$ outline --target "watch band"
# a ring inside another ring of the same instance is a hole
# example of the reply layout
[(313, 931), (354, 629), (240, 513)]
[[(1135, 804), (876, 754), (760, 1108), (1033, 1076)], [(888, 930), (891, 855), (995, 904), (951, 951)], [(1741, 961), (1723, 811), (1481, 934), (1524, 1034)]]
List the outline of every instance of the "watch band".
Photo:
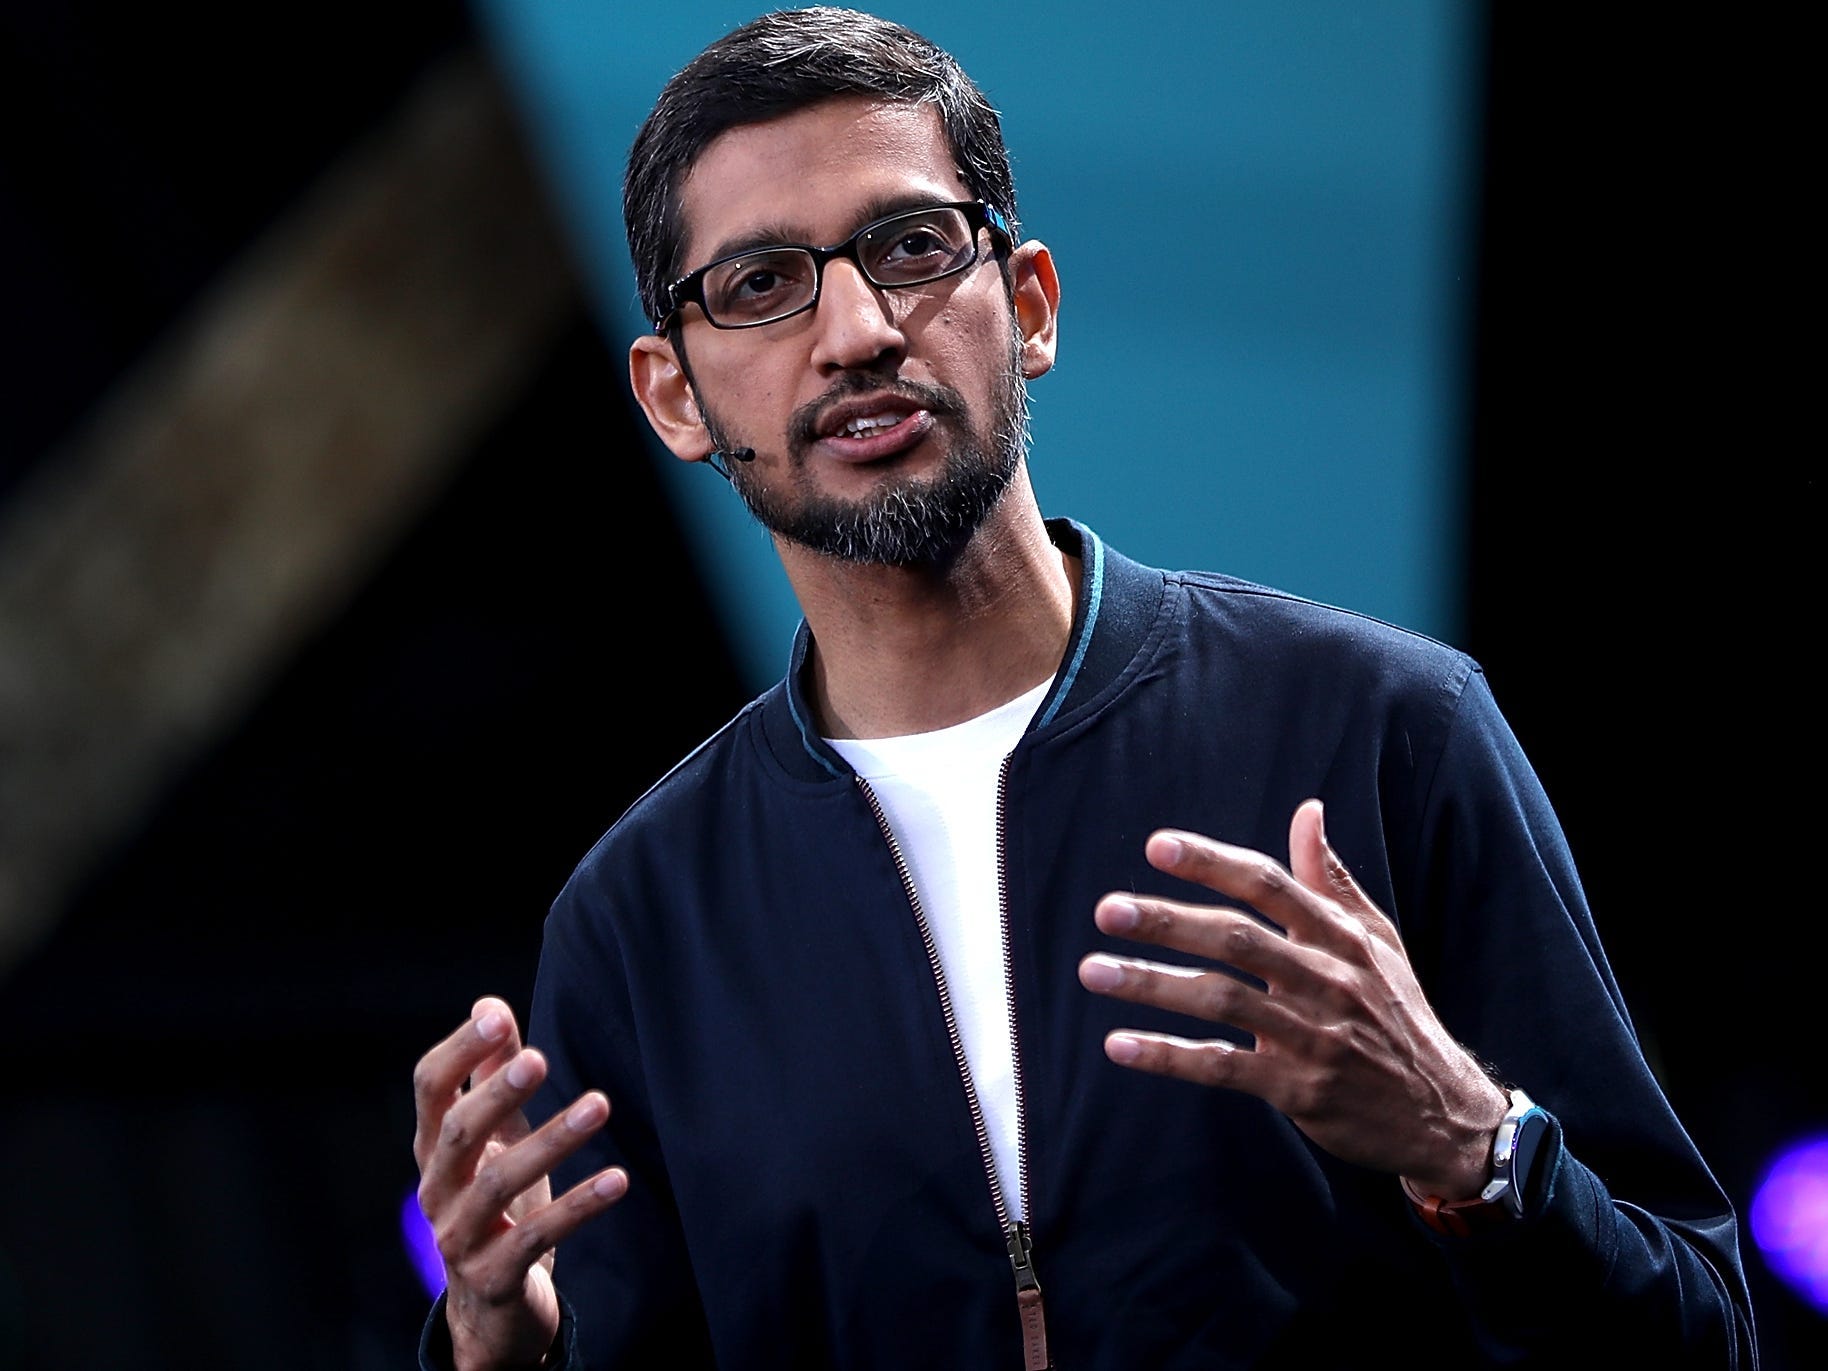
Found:
[(1513, 1217), (1505, 1206), (1475, 1196), (1461, 1201), (1445, 1202), (1437, 1195), (1423, 1195), (1404, 1177), (1401, 1183), (1408, 1199), (1422, 1221), (1433, 1231), (1443, 1236), (1457, 1238), (1469, 1237), (1476, 1231), (1508, 1225)]
[(1510, 1104), (1495, 1133), (1491, 1151), (1490, 1178), (1477, 1196), (1448, 1203), (1439, 1196), (1420, 1194), (1406, 1177), (1400, 1179), (1406, 1195), (1425, 1224), (1442, 1236), (1463, 1238), (1481, 1230), (1506, 1225), (1523, 1216), (1523, 1177), (1515, 1174), (1518, 1139), (1527, 1121), (1534, 1124), (1533, 1115), (1546, 1122), (1547, 1116), (1520, 1088), (1509, 1089)]

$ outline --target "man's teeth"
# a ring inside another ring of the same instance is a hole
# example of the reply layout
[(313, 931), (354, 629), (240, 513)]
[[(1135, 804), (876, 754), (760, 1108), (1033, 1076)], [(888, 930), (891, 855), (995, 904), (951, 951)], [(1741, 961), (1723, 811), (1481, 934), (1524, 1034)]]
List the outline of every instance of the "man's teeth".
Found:
[(905, 416), (898, 414), (881, 414), (883, 415), (861, 416), (850, 420), (842, 427), (841, 434), (848, 437), (859, 437), (864, 436), (878, 429), (891, 427), (898, 423)]

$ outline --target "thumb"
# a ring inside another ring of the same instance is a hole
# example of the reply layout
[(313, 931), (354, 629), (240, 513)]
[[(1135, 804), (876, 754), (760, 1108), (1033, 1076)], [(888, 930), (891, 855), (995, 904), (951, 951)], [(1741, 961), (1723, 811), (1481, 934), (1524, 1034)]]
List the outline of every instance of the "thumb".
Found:
[(1325, 832), (1323, 803), (1318, 799), (1308, 799), (1298, 807), (1290, 824), (1290, 870), (1301, 884), (1331, 898), (1350, 912), (1366, 920), (1374, 930), (1383, 931), (1388, 922), (1383, 913), (1363, 890), (1328, 841)]

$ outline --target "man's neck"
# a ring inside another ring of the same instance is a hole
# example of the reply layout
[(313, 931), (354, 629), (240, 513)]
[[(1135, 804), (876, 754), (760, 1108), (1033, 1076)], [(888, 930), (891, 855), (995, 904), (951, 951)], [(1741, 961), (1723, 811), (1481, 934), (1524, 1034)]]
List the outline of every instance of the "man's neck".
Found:
[(778, 548), (815, 641), (811, 687), (820, 731), (830, 737), (888, 737), (935, 730), (968, 720), (1010, 700), (1055, 674), (1071, 630), (1078, 570), (1049, 540), (1024, 467), (960, 556), (943, 568), (901, 568), (848, 563), (783, 543)]

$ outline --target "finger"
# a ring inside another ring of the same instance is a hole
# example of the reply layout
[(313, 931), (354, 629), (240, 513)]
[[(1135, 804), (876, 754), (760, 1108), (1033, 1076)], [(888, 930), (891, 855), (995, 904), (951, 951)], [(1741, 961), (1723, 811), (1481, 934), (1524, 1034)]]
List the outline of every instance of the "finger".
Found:
[(507, 1050), (510, 1057), (518, 1050), (518, 1035), (511, 1012), (498, 1001), (482, 1000), (476, 1007), (481, 1010), (420, 1058), (414, 1070), (413, 1084), (416, 1113), (414, 1155), (423, 1169), (437, 1140), (446, 1113), (456, 1101), (466, 1080), (483, 1063)]
[(1169, 1076), (1205, 1085), (1242, 1089), (1254, 1094), (1259, 1062), (1256, 1054), (1249, 1048), (1220, 1039), (1192, 1040), (1171, 1035), (1119, 1030), (1105, 1037), (1106, 1057), (1119, 1065), (1158, 1075)]
[(1339, 950), (1345, 925), (1336, 906), (1325, 893), (1302, 884), (1290, 870), (1262, 852), (1218, 842), (1197, 833), (1164, 829), (1150, 836), (1144, 848), (1150, 864), (1166, 873), (1203, 886), (1244, 903), (1299, 941)]
[(427, 1154), (421, 1161), (420, 1201), (423, 1212), (435, 1220), (470, 1185), (486, 1146), (493, 1140), (509, 1142), (527, 1137), (528, 1128), (522, 1109), (546, 1077), (546, 1062), (536, 1049), (527, 1048), (515, 1056), (506, 1067), (446, 1108)]
[(1315, 976), (1309, 951), (1298, 947), (1278, 930), (1241, 910), (1203, 906), (1125, 893), (1106, 895), (1094, 909), (1094, 921), (1101, 931), (1114, 936), (1170, 948), (1219, 963), (1290, 992), (1312, 986)]
[[(469, 1078), (468, 1089), (474, 1091), (504, 1069), (519, 1056), (522, 1050), (520, 1034), (511, 1008), (501, 1001), (492, 997), (484, 997), (473, 1006), (472, 1017), (484, 1035), (499, 1034), (496, 1049), (473, 1069)], [(517, 1109), (505, 1114), (500, 1122), (498, 1136), (504, 1141), (512, 1143), (527, 1135), (528, 1129), (524, 1115)], [(544, 1064), (543, 1057), (538, 1065), (543, 1078)]]
[(1258, 1036), (1289, 1032), (1298, 1027), (1287, 1004), (1266, 994), (1263, 988), (1222, 969), (1183, 967), (1099, 954), (1088, 955), (1079, 966), (1079, 980), (1088, 990), (1126, 1002), (1147, 1005), (1213, 1023), (1225, 1024)]
[(1298, 806), (1291, 821), (1290, 836), (1290, 871), (1302, 885), (1325, 894), (1377, 935), (1394, 946), (1400, 941), (1390, 920), (1362, 889), (1344, 862), (1332, 848), (1325, 835), (1323, 804), (1317, 799), (1311, 799)]
[[(520, 1050), (522, 1043), (517, 1023), (512, 1010), (506, 1003), (493, 997), (482, 997), (472, 1008), (471, 1020), (479, 1025), (490, 1025), (483, 1035), (499, 1034), (495, 1050), (472, 1068), (470, 1079), (471, 1088), (506, 1065)], [(506, 1032), (500, 1030), (505, 1022)]]
[(549, 1250), (569, 1236), (586, 1221), (610, 1208), (627, 1193), (630, 1183), (629, 1175), (622, 1167), (609, 1167), (577, 1184), (535, 1216), (544, 1250)]
[(537, 1208), (518, 1221), (502, 1228), (486, 1245), (445, 1258), (448, 1271), (458, 1274), (464, 1283), (492, 1302), (513, 1298), (521, 1288), (529, 1269), (589, 1220), (609, 1209), (627, 1193), (630, 1178), (621, 1167), (611, 1167), (592, 1175), (556, 1199)]
[(608, 1098), (599, 1091), (589, 1091), (533, 1133), (512, 1146), (486, 1151), (469, 1184), (457, 1195), (448, 1213), (453, 1227), (479, 1233), (508, 1227), (506, 1216), (530, 1190), (536, 1207), (546, 1203), (548, 1178), (553, 1169), (602, 1129), (610, 1114)]

